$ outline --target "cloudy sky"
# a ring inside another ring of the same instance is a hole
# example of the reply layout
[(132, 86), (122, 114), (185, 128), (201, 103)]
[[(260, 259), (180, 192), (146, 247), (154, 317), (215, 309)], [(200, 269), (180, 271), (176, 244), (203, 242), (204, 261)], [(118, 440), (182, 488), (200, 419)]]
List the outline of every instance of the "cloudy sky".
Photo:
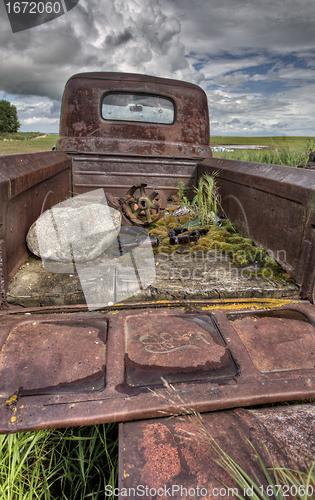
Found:
[(0, 2), (0, 99), (8, 99), (17, 106), (22, 131), (58, 132), (59, 122), (60, 102), (65, 82), (74, 73), (85, 71), (115, 71), (144, 73), (158, 76), (175, 78), (199, 84), (208, 94), (210, 113), (211, 135), (238, 135), (242, 136), (273, 135), (302, 135), (315, 137), (315, 0), (82, 0), (67, 14), (43, 25), (13, 35), (4, 6), (4, 2)]

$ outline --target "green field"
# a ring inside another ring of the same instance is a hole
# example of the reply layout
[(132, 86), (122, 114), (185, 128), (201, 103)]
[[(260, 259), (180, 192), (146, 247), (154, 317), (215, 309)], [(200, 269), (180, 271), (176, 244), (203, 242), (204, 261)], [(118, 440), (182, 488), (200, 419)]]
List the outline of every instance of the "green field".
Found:
[(0, 134), (0, 155), (13, 154), (24, 153), (28, 153), (51, 150), (57, 141), (58, 135), (54, 134), (43, 134), (38, 132), (30, 133), (25, 133), (19, 132), (17, 133), (6, 133)]
[(303, 147), (309, 140), (314, 141), (314, 137), (287, 136), (254, 137), (232, 137), (214, 136), (210, 136), (210, 146), (229, 145), (240, 145), (244, 144), (249, 145), (262, 145), (279, 148), (277, 147), (286, 147), (299, 148)]
[(267, 148), (259, 149), (236, 149), (233, 151), (222, 151), (224, 152), (213, 151), (213, 156), (219, 158), (262, 163), (282, 165), (297, 167), (305, 167), (309, 159), (310, 152), (315, 151), (315, 139), (310, 137), (220, 137), (212, 137), (210, 140), (211, 147), (229, 145), (233, 150), (233, 145), (247, 145), (268, 146)]

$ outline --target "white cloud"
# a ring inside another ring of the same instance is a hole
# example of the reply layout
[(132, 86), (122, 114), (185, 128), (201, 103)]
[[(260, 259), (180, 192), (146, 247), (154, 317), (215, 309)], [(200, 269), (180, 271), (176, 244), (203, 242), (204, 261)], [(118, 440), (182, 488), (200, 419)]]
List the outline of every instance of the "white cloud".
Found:
[(33, 117), (31, 118), (30, 118), (23, 120), (23, 125), (39, 125), (37, 124), (46, 125), (53, 125), (57, 123), (60, 120), (46, 117), (42, 118), (43, 117)]

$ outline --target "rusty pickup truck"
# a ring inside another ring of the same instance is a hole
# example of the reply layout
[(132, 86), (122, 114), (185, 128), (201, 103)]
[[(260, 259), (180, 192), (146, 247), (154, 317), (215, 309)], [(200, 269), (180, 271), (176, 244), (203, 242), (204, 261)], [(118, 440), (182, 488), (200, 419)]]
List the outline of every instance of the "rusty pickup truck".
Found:
[[(170, 383), (182, 407), (202, 412), (230, 409), (220, 413), (207, 413), (206, 420), (219, 439), (226, 427), (241, 426), (243, 434), (259, 442), (273, 443), (274, 455), (288, 449), (285, 430), (289, 420), (297, 425), (301, 421), (299, 437), (305, 443), (314, 441), (314, 412), (312, 404), (259, 410), (232, 409), (279, 402), (313, 398), (315, 389), (315, 309), (314, 305), (315, 261), (315, 172), (311, 170), (214, 158), (209, 144), (209, 114), (206, 94), (199, 86), (190, 83), (136, 74), (106, 73), (85, 73), (72, 76), (65, 86), (62, 104), (59, 137), (53, 152), (1, 156), (0, 164), (0, 433), (9, 433), (24, 430), (83, 425), (114, 421), (121, 422), (120, 486), (133, 486), (139, 478), (132, 470), (143, 470), (153, 482), (151, 456), (157, 460), (159, 439), (177, 457), (186, 455), (185, 466), (182, 457), (171, 470), (164, 467), (154, 479), (162, 484), (178, 481), (185, 468), (193, 471), (193, 463), (202, 465), (202, 453), (192, 461), (172, 422), (143, 420), (180, 412), (169, 392)], [(242, 235), (268, 250), (296, 283), (290, 293), (274, 295), (252, 287), (250, 294), (232, 292), (212, 294), (175, 292), (145, 293), (144, 289), (131, 300), (107, 300), (91, 308), (84, 299), (75, 267), (71, 271), (37, 270), (43, 265), (40, 259), (30, 255), (26, 245), (27, 232), (39, 216), (65, 200), (78, 199), (100, 190), (107, 194), (107, 203), (114, 208), (126, 207), (121, 216), (131, 231), (141, 210), (149, 221), (164, 214), (165, 200), (176, 196), (179, 183), (191, 189), (203, 174), (215, 172), (224, 212)], [(137, 206), (126, 203), (138, 187), (140, 192)], [(131, 449), (139, 452), (131, 465), (128, 461)], [(41, 284), (40, 293), (35, 286), (39, 280)]]

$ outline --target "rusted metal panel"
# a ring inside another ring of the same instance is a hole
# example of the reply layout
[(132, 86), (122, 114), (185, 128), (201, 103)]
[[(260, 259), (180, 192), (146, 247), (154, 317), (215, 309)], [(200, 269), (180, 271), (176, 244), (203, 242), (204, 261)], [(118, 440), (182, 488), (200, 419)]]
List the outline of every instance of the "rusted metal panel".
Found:
[[(81, 312), (79, 307), (69, 307), (24, 310), (19, 313), (5, 310), (0, 318), (1, 351), (0, 402), (0, 432), (67, 426), (158, 417), (163, 412), (167, 414), (178, 413), (177, 401), (170, 399), (167, 388), (163, 384), (163, 379), (174, 385), (182, 405), (204, 412), (233, 407), (313, 397), (315, 390), (315, 351), (312, 347), (315, 341), (315, 306), (303, 301), (263, 299), (259, 300), (217, 301), (181, 301), (139, 304), (118, 304), (98, 312)], [(255, 344), (259, 332), (259, 354)], [(280, 350), (282, 359), (275, 358)]]
[(256, 244), (265, 248), (268, 252), (301, 286), (301, 297), (314, 301), (315, 267), (315, 171), (283, 166), (245, 162), (213, 158), (198, 164), (198, 176), (205, 172), (218, 172), (218, 182), (222, 206), (227, 216), (244, 236), (253, 239)]
[(25, 320), (12, 327), (6, 339), (1, 338), (0, 377), (2, 381), (1, 397), (7, 399), (14, 393), (18, 393), (23, 396), (69, 392), (91, 392), (103, 389), (105, 384), (106, 339), (107, 327), (106, 321), (95, 320), (91, 318), (87, 321), (66, 319), (60, 322), (51, 317), (43, 321)]
[(315, 340), (314, 333), (314, 324), (306, 315), (296, 310), (288, 310), (287, 309), (250, 313), (229, 314), (227, 317), (234, 327), (246, 348), (256, 368), (261, 372), (274, 372), (298, 369), (302, 366), (307, 369), (314, 367)]
[(28, 252), (26, 246), (26, 235), (31, 224), (38, 218), (41, 213), (71, 195), (71, 159), (62, 152), (51, 151), (49, 152), (1, 156), (0, 163), (1, 170), (0, 187), (1, 192), (0, 209), (0, 234), (2, 258), (6, 263), (3, 267), (2, 271), (6, 288), (9, 281), (23, 262), (28, 258)]
[[(147, 322), (144, 335), (143, 328), (143, 315), (127, 317), (125, 324), (126, 350), (126, 381), (129, 386), (136, 387), (156, 385), (160, 385), (162, 376), (172, 383), (177, 382), (192, 381), (232, 377), (238, 375), (238, 369), (217, 327), (213, 318), (206, 315), (191, 316), (191, 321), (185, 318), (173, 316), (166, 318), (157, 314), (155, 316), (155, 323)], [(162, 331), (157, 333), (157, 324), (163, 323)]]
[(0, 310), (6, 303), (6, 296), (5, 275), (5, 270), (6, 266), (5, 257), (5, 251), (4, 240), (0, 240)]
[[(65, 88), (61, 113), (60, 134), (56, 147), (67, 152), (80, 152), (85, 153), (127, 156), (134, 155), (143, 157), (148, 156), (158, 157), (163, 156), (193, 158), (206, 158), (212, 155), (209, 145), (209, 118), (206, 94), (201, 88), (194, 84), (144, 75), (123, 73), (100, 73), (83, 73), (72, 76), (68, 81)], [(156, 95), (170, 99), (175, 105), (175, 121), (171, 124), (159, 124), (144, 122), (136, 122), (105, 120), (101, 117), (101, 102), (105, 94), (113, 91), (140, 94)]]
[[(172, 498), (183, 498), (228, 499), (237, 497), (236, 493), (246, 498), (243, 488), (233, 481), (228, 473), (215, 462), (221, 457), (214, 441), (266, 492), (268, 484), (251, 443), (267, 468), (274, 464), (302, 470), (315, 458), (315, 405), (298, 405), (289, 407), (278, 407), (259, 410), (250, 410), (240, 409), (188, 417), (165, 418), (120, 424), (119, 435), (119, 499), (126, 497), (133, 499), (141, 497), (147, 500)], [(282, 492), (291, 499), (290, 489)], [(248, 498), (252, 496), (249, 489)]]
[(126, 194), (132, 185), (137, 185), (141, 182), (146, 183), (150, 192), (156, 189), (161, 189), (169, 196), (175, 193), (180, 182), (183, 182), (185, 186), (192, 187), (196, 185), (197, 175), (197, 163), (193, 160), (185, 160), (158, 158), (108, 156), (99, 154), (94, 156), (78, 155), (72, 155), (73, 167), (73, 189), (75, 194), (80, 194), (96, 188), (104, 188), (105, 192), (109, 192), (115, 196), (120, 197)]

